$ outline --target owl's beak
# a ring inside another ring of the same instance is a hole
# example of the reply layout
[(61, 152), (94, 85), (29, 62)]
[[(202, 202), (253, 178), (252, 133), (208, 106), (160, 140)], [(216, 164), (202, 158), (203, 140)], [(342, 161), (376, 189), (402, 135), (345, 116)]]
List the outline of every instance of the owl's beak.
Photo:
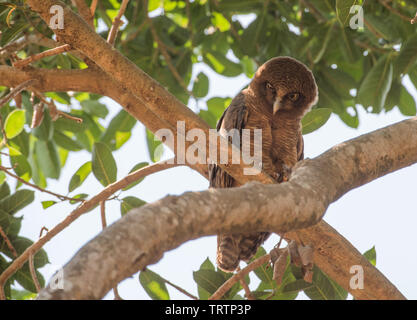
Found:
[(276, 97), (275, 101), (273, 105), (273, 114), (274, 114), (280, 109), (282, 105), (282, 101), (280, 97)]

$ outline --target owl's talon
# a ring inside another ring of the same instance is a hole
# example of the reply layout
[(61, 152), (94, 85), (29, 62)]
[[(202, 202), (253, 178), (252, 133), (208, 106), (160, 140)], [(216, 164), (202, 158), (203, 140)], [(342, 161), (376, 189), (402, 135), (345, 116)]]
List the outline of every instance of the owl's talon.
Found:
[(282, 181), (285, 182), (289, 181), (292, 171), (292, 169), (284, 164), (283, 165), (283, 172), (282, 177), (283, 175)]
[(282, 171), (281, 173), (275, 172), (273, 178), (279, 183), (285, 182), (289, 181), (290, 176), (292, 171), (291, 168), (290, 168), (284, 164), (282, 167)]

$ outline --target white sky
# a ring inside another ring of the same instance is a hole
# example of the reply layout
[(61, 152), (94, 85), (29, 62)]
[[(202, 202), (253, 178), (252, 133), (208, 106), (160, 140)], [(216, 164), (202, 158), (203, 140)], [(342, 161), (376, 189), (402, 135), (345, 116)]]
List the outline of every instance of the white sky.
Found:
[[(417, 223), (415, 200), (416, 195), (417, 164), (388, 175), (350, 192), (329, 207), (324, 219), (333, 226), (363, 253), (375, 244), (377, 253), (377, 266), (399, 289), (408, 298), (417, 299), (417, 276), (411, 270), (417, 270), (417, 255), (414, 249), (417, 238), (415, 227)], [(197, 295), (196, 285), (193, 280), (192, 271), (198, 270), (201, 263), (208, 257), (214, 262), (216, 243), (215, 237), (211, 236), (188, 242), (176, 249), (166, 253), (159, 263), (148, 267), (163, 277)], [(310, 158), (315, 157), (336, 144), (374, 130), (405, 119), (396, 109), (387, 114), (373, 115), (366, 112), (359, 108), (360, 125), (358, 129), (351, 129), (334, 116), (320, 129), (305, 136), (305, 155)], [(77, 251), (85, 243), (101, 231), (100, 211), (96, 209), (81, 217), (45, 246), (46, 251), (53, 266), (46, 266), (42, 270), (47, 280), (56, 267), (66, 263)], [(207, 189), (209, 183), (196, 172), (184, 167), (180, 167), (149, 176), (140, 184), (121, 196), (132, 195), (151, 202), (170, 194), (178, 195), (186, 191), (195, 191)], [(21, 234), (34, 240), (38, 238), (40, 229), (44, 226), (50, 229), (63, 219), (75, 207), (64, 203), (55, 205), (46, 210), (42, 209), (40, 202), (44, 200), (56, 200), (50, 196), (37, 193), (35, 202), (21, 212), (24, 216)], [(114, 152), (118, 167), (118, 178), (123, 177), (136, 163), (149, 160), (144, 133), (144, 127), (138, 123), (135, 127), (131, 138), (122, 149)], [(194, 69), (194, 76), (202, 69), (210, 77), (210, 89), (208, 97), (218, 96), (223, 97), (236, 95), (248, 80), (245, 76), (234, 78), (223, 78), (206, 67), (199, 65)], [(66, 195), (70, 178), (79, 167), (92, 156), (86, 152), (82, 151), (70, 155), (59, 181), (49, 180), (48, 189)], [(137, 275), (119, 284), (119, 293), (123, 299), (150, 299), (139, 284)], [(81, 188), (75, 190), (74, 194), (83, 192), (93, 195), (99, 192), (102, 187), (91, 174)], [(119, 202), (114, 200), (106, 204), (108, 224), (120, 218)], [(110, 110), (109, 119), (120, 110), (120, 106), (109, 99), (104, 99)], [(171, 299), (185, 299), (185, 296), (168, 286)], [(266, 247), (270, 249), (279, 239), (275, 236), (267, 240)], [(258, 281), (254, 280), (250, 288), (255, 289)], [(163, 158), (173, 155), (169, 150)], [(112, 293), (108, 293), (107, 298), (112, 298)], [(404, 272), (405, 268), (411, 272)]]

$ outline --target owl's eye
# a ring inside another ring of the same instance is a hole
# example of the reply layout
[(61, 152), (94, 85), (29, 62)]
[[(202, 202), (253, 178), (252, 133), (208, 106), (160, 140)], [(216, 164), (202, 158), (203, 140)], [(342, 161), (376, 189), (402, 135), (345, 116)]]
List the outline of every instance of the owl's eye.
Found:
[(275, 92), (275, 88), (268, 82), (266, 82), (266, 85), (265, 85), (267, 89), (273, 92)]
[(288, 98), (292, 101), (294, 102), (298, 100), (300, 96), (300, 94), (298, 93), (290, 93), (289, 95), (288, 93)]

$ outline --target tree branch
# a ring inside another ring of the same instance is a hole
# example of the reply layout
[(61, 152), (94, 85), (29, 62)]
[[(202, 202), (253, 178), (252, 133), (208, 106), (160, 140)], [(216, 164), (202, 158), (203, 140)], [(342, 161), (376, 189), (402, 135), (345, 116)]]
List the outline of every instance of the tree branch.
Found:
[[(417, 162), (417, 139), (414, 134), (417, 129), (416, 117), (359, 137), (334, 147), (317, 158), (300, 162), (295, 168), (290, 181), (282, 184), (267, 185), (251, 183), (241, 187), (228, 189), (212, 189), (200, 192), (188, 192), (180, 196), (169, 196), (154, 203), (135, 209), (106, 229), (83, 247), (64, 268), (65, 280), (64, 290), (54, 290), (48, 287), (40, 293), (39, 299), (98, 299), (103, 297), (113, 285), (160, 259), (164, 253), (189, 240), (220, 233), (267, 231), (278, 233), (286, 233), (286, 237), (295, 238), (293, 230), (311, 226), (320, 221), (328, 206), (350, 190), (384, 175)], [(297, 235), (306, 243), (310, 243), (315, 250), (315, 264), (358, 299), (404, 299), (403, 295), (346, 240), (325, 223), (321, 223), (309, 229), (297, 231)], [(355, 290), (349, 287), (350, 267), (355, 264), (363, 266), (365, 273), (365, 288)]]
[(31, 56), (25, 59), (19, 60), (13, 63), (13, 66), (19, 68), (27, 65), (33, 62), (41, 59), (45, 57), (56, 55), (66, 52), (67, 52), (71, 50), (71, 46), (67, 44), (48, 50), (42, 52)]

